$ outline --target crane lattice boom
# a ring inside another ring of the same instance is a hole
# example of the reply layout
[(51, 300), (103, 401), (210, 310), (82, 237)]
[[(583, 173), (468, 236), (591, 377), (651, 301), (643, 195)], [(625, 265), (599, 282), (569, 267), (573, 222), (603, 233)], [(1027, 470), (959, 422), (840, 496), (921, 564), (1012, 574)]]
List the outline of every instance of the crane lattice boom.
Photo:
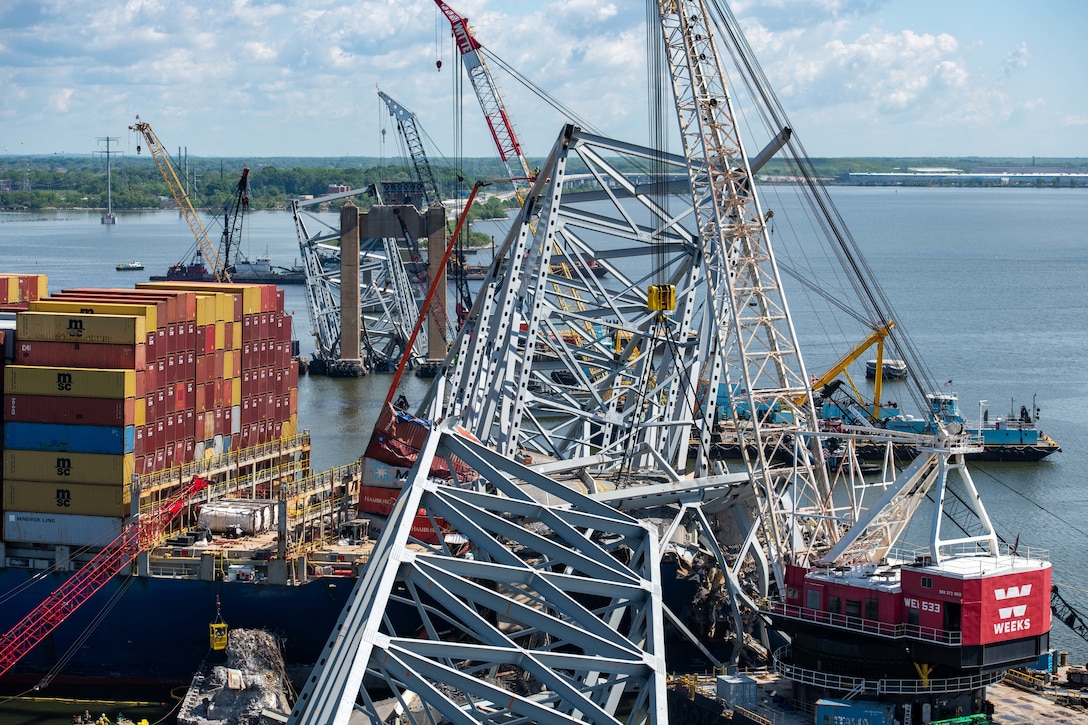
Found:
[(137, 116), (137, 120), (130, 129), (141, 134), (182, 214), (185, 218), (195, 238), (199, 248), (217, 281), (230, 283), (231, 277), (214, 246), (210, 243), (207, 232), (192, 205), (165, 150), (148, 123), (139, 121)]
[(0, 677), (4, 674), (118, 573), (138, 553), (152, 547), (166, 528), (193, 496), (208, 485), (205, 479), (195, 477), (189, 485), (162, 504), (138, 519), (76, 572), (0, 639)]
[(467, 19), (459, 15), (442, 0), (434, 0), (451, 24), (454, 37), (498, 151), (517, 190), (519, 186), (519, 179), (529, 179), (531, 173), (492, 76), (479, 52), (481, 46), (470, 30)]

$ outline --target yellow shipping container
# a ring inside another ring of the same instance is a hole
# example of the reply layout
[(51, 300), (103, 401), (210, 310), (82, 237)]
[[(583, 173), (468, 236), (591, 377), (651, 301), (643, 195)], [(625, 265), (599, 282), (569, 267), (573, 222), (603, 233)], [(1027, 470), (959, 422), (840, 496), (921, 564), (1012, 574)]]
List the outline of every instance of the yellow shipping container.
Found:
[(18, 339), (33, 341), (53, 341), (122, 344), (134, 344), (146, 342), (146, 326), (144, 316), (83, 314), (56, 312), (25, 311), (17, 313), (16, 326)]
[(232, 333), (231, 348), (240, 352), (242, 348), (242, 340), (243, 324), (234, 324), (232, 327)]
[(297, 414), (292, 414), (287, 421), (283, 422), (281, 430), (281, 437), (286, 438), (297, 435), (298, 431)]
[(10, 365), (4, 367), (4, 392), (12, 394), (18, 394), (121, 399), (136, 396), (136, 370), (123, 369), (64, 368), (54, 367)]
[(198, 294), (196, 297), (196, 312), (195, 321), (197, 325), (202, 326), (213, 324), (215, 320), (215, 304), (214, 300), (207, 296)]
[(223, 350), (225, 346), (225, 323), (222, 321), (215, 321), (215, 350)]
[(241, 391), (242, 383), (240, 377), (235, 376), (231, 379), (233, 380), (231, 390), (231, 406), (241, 406)]
[(127, 485), (110, 485), (76, 484), (64, 482), (20, 481), (6, 480), (3, 487), (4, 510), (44, 513), (58, 513), (82, 515), (119, 517), (127, 516), (130, 512), (131, 488)]
[(145, 331), (157, 330), (157, 306), (149, 305), (122, 303), (113, 303), (88, 300), (84, 301), (47, 299), (30, 302), (28, 306), (30, 311), (77, 313), (100, 315), (134, 315), (144, 317), (145, 321)]
[[(242, 314), (252, 314), (261, 312), (261, 289), (257, 285), (241, 283), (197, 283), (175, 282), (148, 282), (135, 285), (139, 289), (180, 289), (196, 292), (218, 291), (228, 295), (235, 294), (241, 294), (243, 302)], [(231, 305), (231, 316), (223, 319), (232, 319), (233, 305)], [(214, 290), (208, 289), (211, 284), (216, 285)]]
[(235, 378), (235, 358), (233, 350), (227, 348), (224, 352), (224, 356), (223, 379)]
[(3, 476), (5, 480), (25, 480), (123, 486), (129, 482), (135, 469), (135, 454), (116, 455), (16, 450), (4, 450), (3, 459)]
[(11, 276), (0, 276), (0, 283), (6, 287), (6, 295), (0, 296), (3, 301), (10, 303), (15, 303), (20, 302), (19, 277), (11, 274)]

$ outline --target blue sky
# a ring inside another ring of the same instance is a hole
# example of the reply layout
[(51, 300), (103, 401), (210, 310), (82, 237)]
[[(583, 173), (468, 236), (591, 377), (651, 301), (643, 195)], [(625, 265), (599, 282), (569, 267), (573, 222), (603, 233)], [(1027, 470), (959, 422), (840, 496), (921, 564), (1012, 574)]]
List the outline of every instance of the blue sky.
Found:
[[(240, 157), (295, 156), (397, 156), (396, 131), (375, 92), (377, 86), (415, 113), (433, 145), (430, 154), (486, 156), (494, 152), (469, 82), (461, 75), (462, 100), (455, 102), (457, 64), (447, 23), (430, 0), (93, 0), (6, 0), (0, 12), (0, 154), (91, 153), (101, 136), (118, 136), (123, 153), (135, 153), (136, 138), (127, 130), (137, 115), (149, 123), (167, 148), (186, 147), (191, 155)], [(1077, 0), (736, 0), (731, 5), (802, 142), (811, 156), (1088, 156), (1088, 57), (1083, 48), (1088, 4)], [(638, 143), (648, 142), (645, 0), (451, 0), (489, 52), (520, 72), (604, 134)], [(528, 156), (545, 155), (565, 118), (493, 63), (489, 64)]]

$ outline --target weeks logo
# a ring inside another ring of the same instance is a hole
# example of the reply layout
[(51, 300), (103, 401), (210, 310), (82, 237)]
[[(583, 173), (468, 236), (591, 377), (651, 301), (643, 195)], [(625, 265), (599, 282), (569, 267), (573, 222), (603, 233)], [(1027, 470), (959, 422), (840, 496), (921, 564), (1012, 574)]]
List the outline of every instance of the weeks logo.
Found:
[[(999, 621), (993, 623), (994, 635), (1007, 634), (1029, 630), (1031, 625), (1030, 618), (1024, 617), (1027, 609), (1027, 604), (1010, 604), (1010, 606), (998, 607)], [(1025, 585), (994, 589), (995, 599), (999, 602), (1007, 602), (1011, 600), (1021, 599), (1030, 596), (1032, 584), (1023, 584)]]

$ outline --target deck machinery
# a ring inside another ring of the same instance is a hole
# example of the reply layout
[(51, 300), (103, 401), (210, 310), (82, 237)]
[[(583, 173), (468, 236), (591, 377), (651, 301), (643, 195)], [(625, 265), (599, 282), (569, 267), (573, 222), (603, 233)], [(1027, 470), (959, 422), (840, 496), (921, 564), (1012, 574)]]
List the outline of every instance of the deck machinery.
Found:
[[(661, 1), (658, 10), (684, 154), (674, 155), (563, 127), (517, 217), (417, 416), (384, 416), (401, 457), (365, 461), (363, 486), (402, 480), (405, 486), (369, 567), (293, 712), (291, 722), (346, 723), (354, 710), (380, 721), (391, 711), (407, 722), (663, 722), (660, 627), (720, 665), (759, 657), (793, 683), (793, 696), (804, 706), (824, 697), (885, 702), (905, 724), (942, 712), (978, 713), (984, 707), (985, 689), (1010, 667), (1032, 663), (1048, 648), (1050, 565), (1043, 553), (1001, 545), (963, 460), (980, 442), (962, 430), (945, 427), (928, 436), (862, 429), (834, 433), (848, 448), (843, 460), (856, 462), (856, 445), (888, 445), (883, 472), (865, 478), (859, 465), (826, 467), (808, 374), (798, 347), (755, 181), (755, 169), (792, 135), (783, 127), (760, 153), (750, 156), (741, 141), (715, 38), (722, 9), (699, 0)], [(742, 442), (743, 462), (734, 470), (710, 457), (711, 433), (720, 408)], [(909, 440), (920, 453), (902, 470), (892, 466), (891, 445)], [(609, 271), (605, 277), (577, 272), (590, 257)], [(556, 272), (556, 255), (573, 263), (574, 276)], [(655, 533), (657, 545), (645, 549), (641, 526)], [(413, 526), (430, 529), (432, 544), (412, 532)], [(686, 189), (686, 204), (662, 193)], [(425, 430), (405, 443), (408, 424)]]

